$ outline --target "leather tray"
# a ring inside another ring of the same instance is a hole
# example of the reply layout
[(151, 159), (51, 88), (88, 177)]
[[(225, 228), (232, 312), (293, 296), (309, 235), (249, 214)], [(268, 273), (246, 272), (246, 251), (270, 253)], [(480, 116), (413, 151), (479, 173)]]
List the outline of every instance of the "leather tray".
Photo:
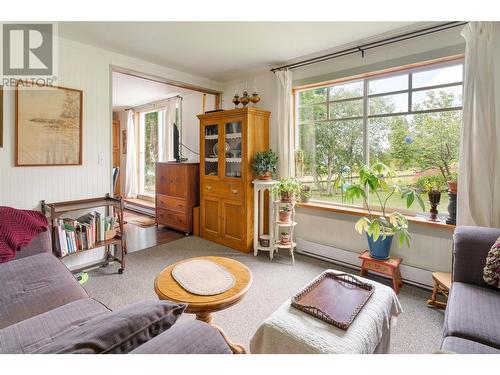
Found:
[(321, 275), (292, 298), (292, 306), (317, 318), (347, 331), (348, 328), (374, 291), (374, 285), (362, 282), (351, 275), (347, 274), (340, 274), (329, 271), (325, 271)]

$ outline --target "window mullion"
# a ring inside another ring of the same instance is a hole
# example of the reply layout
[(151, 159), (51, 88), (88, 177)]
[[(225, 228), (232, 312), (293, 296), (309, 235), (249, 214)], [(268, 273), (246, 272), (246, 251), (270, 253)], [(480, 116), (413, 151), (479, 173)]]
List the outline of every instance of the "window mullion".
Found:
[(408, 112), (411, 112), (412, 110), (412, 77), (413, 77), (412, 73), (409, 73), (408, 76)]
[(326, 90), (326, 105), (327, 115), (327, 119), (330, 120), (330, 89), (329, 86)]
[[(369, 92), (368, 87), (368, 80), (364, 78), (363, 83), (363, 135), (364, 157), (364, 163), (369, 166), (369, 139), (368, 116), (368, 96)], [(369, 199), (369, 194), (367, 197), (368, 206), (370, 204)], [(364, 203), (364, 209), (368, 209)]]

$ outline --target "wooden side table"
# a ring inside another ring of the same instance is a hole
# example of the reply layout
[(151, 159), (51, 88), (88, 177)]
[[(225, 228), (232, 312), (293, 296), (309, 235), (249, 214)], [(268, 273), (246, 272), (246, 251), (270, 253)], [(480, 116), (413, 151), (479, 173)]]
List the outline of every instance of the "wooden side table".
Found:
[[(188, 305), (185, 312), (196, 315), (196, 319), (212, 325), (219, 331), (231, 349), (235, 354), (245, 354), (246, 350), (243, 345), (231, 342), (222, 329), (214, 324), (214, 320), (215, 312), (225, 309), (238, 303), (245, 295), (251, 286), (253, 278), (250, 270), (243, 264), (235, 260), (227, 258), (214, 256), (205, 256), (182, 260), (169, 266), (159, 273), (155, 281), (154, 287), (156, 293), (161, 300), (170, 300), (175, 302), (184, 303)], [(236, 280), (235, 285), (230, 289), (220, 294), (204, 296), (193, 294), (182, 288), (172, 276), (172, 270), (177, 264), (194, 259), (202, 259), (214, 262), (224, 267), (228, 271), (233, 274)]]
[(447, 302), (442, 302), (437, 300), (437, 294), (439, 293), (443, 295), (448, 298), (449, 291), (451, 287), (451, 273), (437, 272), (433, 272), (432, 276), (434, 283), (433, 290), (431, 298), (427, 302), (427, 304), (433, 306), (440, 308), (446, 308)]
[(379, 260), (371, 257), (368, 250), (365, 250), (359, 257), (362, 261), (360, 276), (367, 276), (368, 271), (385, 275), (390, 277), (392, 281), (392, 287), (396, 294), (399, 292), (399, 288), (404, 286), (403, 284), (399, 267), (402, 259), (394, 257), (390, 257), (389, 259), (385, 260)]

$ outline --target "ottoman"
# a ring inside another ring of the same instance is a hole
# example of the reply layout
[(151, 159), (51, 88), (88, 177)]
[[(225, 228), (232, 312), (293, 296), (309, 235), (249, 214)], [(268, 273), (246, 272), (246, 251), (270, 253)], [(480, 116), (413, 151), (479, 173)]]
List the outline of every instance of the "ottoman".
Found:
[[(375, 286), (374, 292), (347, 330), (343, 330), (292, 307), (290, 299), (278, 308), (258, 329), (253, 336), (250, 343), (250, 352), (256, 354), (311, 354), (315, 353), (332, 354), (353, 354), (390, 353), (390, 336), (392, 320), (403, 311), (394, 291), (389, 287), (365, 278), (355, 276), (360, 280), (370, 283)], [(328, 270), (337, 273), (343, 273), (335, 270)]]

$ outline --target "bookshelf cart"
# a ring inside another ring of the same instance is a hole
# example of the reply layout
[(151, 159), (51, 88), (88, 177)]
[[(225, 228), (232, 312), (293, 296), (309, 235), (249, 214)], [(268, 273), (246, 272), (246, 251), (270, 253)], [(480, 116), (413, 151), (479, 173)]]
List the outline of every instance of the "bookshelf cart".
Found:
[[(41, 203), (41, 210), (44, 215), (49, 214), (52, 227), (52, 243), (54, 254), (57, 254), (56, 244), (55, 235), (56, 237), (55, 228), (56, 220), (63, 215), (73, 211), (81, 211), (104, 207), (106, 210), (106, 216), (110, 216), (110, 210), (113, 209), (113, 214), (116, 214), (118, 218), (119, 230), (114, 238), (103, 241), (97, 241), (93, 247), (70, 253), (59, 258), (61, 259), (79, 253), (96, 249), (101, 247), (105, 247), (106, 258), (99, 264), (106, 267), (112, 261), (117, 261), (120, 263), (119, 274), (123, 273), (125, 269), (125, 255), (127, 251), (126, 246), (125, 235), (123, 225), (123, 202), (121, 198), (114, 198), (107, 194), (103, 197), (53, 203), (46, 203), (43, 199)], [(120, 246), (121, 258), (116, 258), (116, 252), (111, 251), (111, 245)]]

